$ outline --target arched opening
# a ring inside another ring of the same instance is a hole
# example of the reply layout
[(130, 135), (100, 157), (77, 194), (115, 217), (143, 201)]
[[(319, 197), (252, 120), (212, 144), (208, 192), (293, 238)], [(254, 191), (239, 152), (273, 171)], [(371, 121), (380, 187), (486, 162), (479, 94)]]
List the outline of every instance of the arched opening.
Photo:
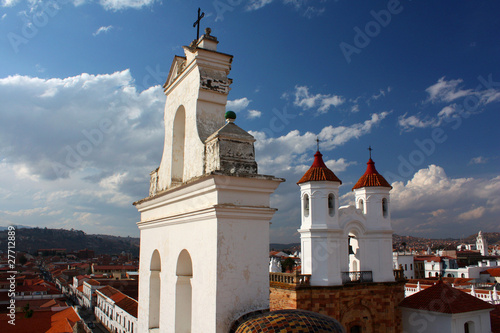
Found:
[(335, 198), (334, 194), (330, 193), (328, 196), (328, 212), (331, 217), (333, 217), (335, 214)]
[(309, 216), (310, 205), (309, 200), (309, 195), (307, 194), (305, 194), (303, 198), (303, 206), (304, 216), (307, 217)]
[(184, 157), (185, 135), (185, 111), (182, 105), (177, 111), (174, 120), (173, 130), (172, 147), (172, 160), (171, 175), (172, 183), (182, 183), (183, 179), (184, 165)]
[(161, 283), (160, 279), (161, 265), (161, 261), (160, 256), (158, 250), (155, 250), (152, 256), (150, 266), (150, 273), (149, 296), (149, 328), (159, 328), (160, 320), (160, 305)]
[(461, 273), (461, 278), (465, 278), (465, 274), (463, 273)]
[(475, 327), (474, 322), (470, 321), (469, 321), (464, 324), (464, 333), (475, 333)]
[(192, 263), (188, 250), (183, 249), (179, 255), (177, 263), (176, 273), (177, 277), (176, 288), (176, 298), (175, 302), (176, 306), (175, 311), (175, 333), (186, 333), (191, 332), (192, 302), (192, 291), (191, 280), (193, 276)]
[(360, 209), (364, 215), (365, 212), (364, 205), (364, 200), (362, 199), (361, 198), (358, 202), (358, 209)]
[[(351, 230), (348, 235), (349, 255), (349, 272), (356, 272), (360, 271), (360, 260), (359, 241), (357, 232)], [(350, 281), (358, 280), (358, 274), (350, 274)]]
[(382, 201), (382, 208), (383, 216), (385, 219), (388, 215), (388, 200), (385, 198), (383, 198)]
[(351, 326), (351, 327), (349, 331), (349, 333), (362, 333), (362, 327), (359, 325), (355, 325)]

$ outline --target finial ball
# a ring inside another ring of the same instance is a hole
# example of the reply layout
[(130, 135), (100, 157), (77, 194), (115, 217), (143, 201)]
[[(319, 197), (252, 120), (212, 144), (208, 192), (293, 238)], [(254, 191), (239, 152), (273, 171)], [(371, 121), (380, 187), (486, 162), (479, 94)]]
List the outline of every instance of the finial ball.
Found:
[(234, 121), (236, 118), (236, 113), (233, 111), (227, 111), (225, 114), (225, 119), (227, 120)]

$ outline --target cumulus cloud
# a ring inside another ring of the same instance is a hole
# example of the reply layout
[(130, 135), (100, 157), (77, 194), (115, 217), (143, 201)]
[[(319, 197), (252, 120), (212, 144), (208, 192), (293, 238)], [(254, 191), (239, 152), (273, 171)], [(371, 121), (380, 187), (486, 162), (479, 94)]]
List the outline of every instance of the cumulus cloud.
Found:
[(305, 110), (316, 108), (319, 113), (327, 113), (331, 106), (335, 107), (339, 106), (345, 102), (345, 100), (342, 96), (329, 94), (313, 94), (309, 93), (309, 88), (306, 86), (296, 86), (294, 96), (295, 96), (294, 105), (300, 107)]
[(96, 30), (93, 34), (93, 36), (96, 36), (102, 33), (106, 33), (110, 30), (113, 29), (113, 26), (111, 25), (107, 26), (102, 26)]
[(234, 100), (228, 100), (226, 106), (226, 110), (235, 111), (237, 112), (243, 110), (248, 107), (249, 103), (252, 101), (245, 97), (242, 98)]
[[(130, 203), (147, 195), (147, 174), (160, 163), (164, 131), (162, 124), (165, 98), (160, 86), (154, 86), (141, 92), (137, 90), (129, 70), (109, 74), (96, 75), (84, 74), (71, 77), (46, 79), (16, 75), (0, 79), (0, 99), (4, 101), (0, 107), (0, 141), (6, 143), (0, 147), (0, 153), (3, 159), (0, 165), (0, 183), (5, 187), (0, 186), (0, 196), (7, 199), (0, 204), (0, 221), (8, 220), (19, 224), (30, 225), (19, 215), (12, 215), (13, 207), (18, 207), (16, 211), (22, 212), (39, 207), (47, 207), (48, 211), (62, 211), (58, 216), (52, 215), (50, 219), (39, 218), (36, 223), (44, 225), (69, 224), (71, 219), (64, 221), (70, 212), (92, 213), (99, 208), (102, 221), (107, 221), (116, 227), (122, 217), (131, 223), (126, 229), (130, 235), (136, 232), (133, 222), (136, 213)], [(24, 207), (27, 198), (31, 199), (34, 207)], [(99, 233), (104, 230), (92, 230)], [(73, 220), (73, 227), (78, 227)]]
[[(442, 167), (435, 165), (431, 165), (426, 168), (417, 171), (411, 180), (405, 183), (399, 181), (392, 183), (391, 200), (393, 226), (397, 233), (416, 235), (424, 235), (433, 234), (437, 237), (459, 237), (463, 234), (468, 235), (476, 232), (480, 229), (492, 231), (500, 231), (500, 227), (497, 222), (498, 206), (500, 202), (500, 176), (492, 179), (456, 178), (449, 178)], [(474, 221), (473, 225), (458, 221)]]
[(260, 118), (262, 114), (262, 112), (257, 110), (250, 110), (249, 109), (247, 118), (250, 119)]

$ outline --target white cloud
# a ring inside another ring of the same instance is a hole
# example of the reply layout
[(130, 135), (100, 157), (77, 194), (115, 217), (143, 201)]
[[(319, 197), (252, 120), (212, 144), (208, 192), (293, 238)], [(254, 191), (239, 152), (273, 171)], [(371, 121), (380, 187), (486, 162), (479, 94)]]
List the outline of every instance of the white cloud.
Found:
[(243, 110), (248, 106), (251, 101), (251, 100), (245, 97), (242, 98), (234, 100), (228, 100), (226, 106), (226, 110), (234, 111), (237, 112)]
[(1, 20), (4, 20), (7, 16), (6, 12), (5, 15), (4, 13), (1, 17)]
[(99, 2), (101, 6), (105, 8), (107, 10), (111, 10), (116, 11), (131, 8), (136, 9), (140, 9), (144, 7), (150, 6), (156, 2), (156, 0), (100, 0)]
[(306, 86), (296, 86), (294, 96), (295, 96), (294, 105), (298, 106), (305, 110), (306, 110), (318, 107), (318, 113), (327, 113), (331, 106), (337, 107), (345, 102), (345, 98), (341, 96), (328, 94), (327, 95), (319, 94), (314, 95), (309, 93), (309, 88)]
[(483, 164), (487, 163), (488, 159), (482, 156), (477, 156), (479, 157), (475, 157), (470, 160), (469, 165), (474, 164)]
[(250, 0), (245, 9), (249, 11), (261, 9), (263, 7), (271, 3), (272, 3), (273, 0)]
[[(1, 0), (0, 6), (3, 7), (12, 7), (16, 5), (16, 4), (20, 2), (20, 0)], [(5, 13), (4, 16), (6, 15)], [(2, 18), (3, 20), (3, 15)]]
[(251, 119), (260, 118), (262, 114), (262, 112), (257, 110), (250, 110), (249, 109), (247, 118)]
[[(147, 195), (148, 187), (148, 173), (157, 167), (161, 158), (163, 137), (163, 112), (165, 97), (160, 85), (138, 92), (128, 69), (117, 73), (97, 75), (83, 74), (62, 79), (57, 78), (47, 79), (16, 75), (0, 79), (0, 100), (4, 101), (0, 107), (0, 141), (6, 143), (0, 147), (0, 198), (0, 221), (8, 220), (16, 224), (31, 225), (34, 218), (27, 219), (27, 213), (39, 207), (48, 207), (47, 214), (36, 219), (37, 225), (57, 225), (81, 228), (71, 214), (78, 211), (80, 219), (84, 216), (99, 216), (100, 220), (126, 234), (136, 234), (135, 220), (139, 217), (130, 203)], [(104, 226), (93, 226), (89, 223), (86, 227), (87, 232), (104, 232)], [(16, 215), (8, 215), (5, 211), (21, 212)]]
[(458, 87), (464, 80), (460, 79), (446, 81), (445, 77), (441, 77), (438, 82), (425, 89), (429, 95), (428, 100), (432, 102), (450, 102), (462, 97), (464, 97), (472, 94), (473, 90), (470, 89), (464, 90)]
[(107, 26), (102, 26), (96, 30), (93, 34), (93, 36), (96, 36), (102, 33), (106, 33), (110, 30), (113, 29), (113, 26), (111, 25)]
[[(449, 178), (441, 166), (431, 165), (424, 169), (418, 170), (406, 184), (400, 181), (392, 183), (391, 200), (393, 226), (397, 233), (415, 235), (424, 235), (433, 234), (437, 237), (458, 237), (471, 234), (479, 230), (500, 231), (500, 226), (497, 221), (500, 201), (500, 176), (492, 179), (458, 178)], [(457, 223), (457, 221), (474, 221), (473, 225), (465, 223)]]
[(422, 120), (417, 116), (413, 115), (407, 117), (407, 113), (405, 113), (405, 114), (398, 117), (398, 125), (404, 129), (404, 130), (409, 131), (413, 130), (415, 128), (421, 128), (434, 127), (439, 125), (439, 122), (434, 118), (423, 120)]
[(474, 220), (478, 219), (482, 217), (486, 211), (485, 207), (478, 207), (476, 208), (471, 210), (460, 214), (458, 217), (459, 219), (464, 220)]

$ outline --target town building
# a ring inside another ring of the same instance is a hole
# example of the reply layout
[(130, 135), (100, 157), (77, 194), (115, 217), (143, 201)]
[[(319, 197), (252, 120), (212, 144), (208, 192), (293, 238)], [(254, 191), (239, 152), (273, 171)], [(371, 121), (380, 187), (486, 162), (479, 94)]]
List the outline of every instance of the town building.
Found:
[(105, 286), (96, 292), (97, 298), (95, 309), (94, 309), (96, 318), (111, 332), (122, 333), (134, 333), (138, 332), (137, 319), (137, 314), (138, 304), (136, 300), (129, 297), (111, 286)]

